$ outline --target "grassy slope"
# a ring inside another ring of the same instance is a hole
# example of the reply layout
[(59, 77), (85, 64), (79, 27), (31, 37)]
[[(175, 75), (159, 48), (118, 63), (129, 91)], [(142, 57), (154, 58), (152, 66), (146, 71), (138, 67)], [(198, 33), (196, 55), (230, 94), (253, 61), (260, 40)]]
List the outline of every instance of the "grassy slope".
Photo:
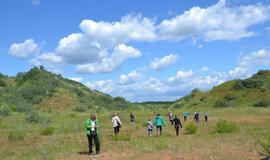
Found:
[[(232, 106), (253, 106), (255, 102), (265, 99), (266, 100), (270, 100), (270, 88), (263, 86), (255, 89), (245, 88), (237, 90), (232, 89), (234, 84), (235, 84), (240, 80), (233, 80), (224, 83), (215, 87), (209, 91), (207, 92), (202, 92), (197, 89), (193, 90), (191, 94), (184, 97), (174, 103), (175, 107), (199, 107), (197, 108), (204, 107), (211, 107), (215, 106), (216, 101), (229, 101), (225, 99), (226, 95), (231, 94), (232, 94), (237, 97), (236, 99), (232, 100), (230, 100), (230, 103), (235, 104)], [(256, 74), (246, 80), (251, 80), (255, 79), (262, 80), (269, 85), (270, 83), (270, 71), (266, 71), (263, 75)]]
[[(97, 91), (90, 90), (90, 89), (82, 84), (68, 79), (64, 79), (61, 75), (56, 75), (39, 68), (32, 68), (29, 72), (25, 73), (20, 73), (15, 77), (10, 77), (2, 76), (1, 80), (2, 80), (7, 84), (6, 87), (1, 87), (0, 94), (0, 105), (9, 107), (14, 106), (32, 105), (34, 109), (45, 110), (71, 110), (76, 107), (81, 106), (90, 109), (100, 110), (105, 109), (113, 109), (118, 108), (129, 107), (128, 103), (122, 98), (115, 99), (110, 96)], [(13, 100), (16, 102), (11, 101), (9, 96), (13, 96), (16, 95), (20, 98)]]

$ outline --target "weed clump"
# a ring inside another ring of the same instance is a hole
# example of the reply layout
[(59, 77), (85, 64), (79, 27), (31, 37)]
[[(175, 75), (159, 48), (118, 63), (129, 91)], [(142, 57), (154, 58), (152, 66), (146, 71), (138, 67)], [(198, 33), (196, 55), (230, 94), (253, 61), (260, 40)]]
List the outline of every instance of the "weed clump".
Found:
[(54, 133), (55, 129), (54, 127), (46, 127), (48, 128), (43, 128), (45, 129), (41, 130), (41, 135), (46, 135), (44, 136), (52, 135)]
[(255, 107), (265, 107), (269, 106), (270, 102), (266, 100), (262, 100), (260, 101), (255, 103), (254, 106)]
[(264, 155), (268, 157), (269, 159), (270, 157), (270, 134), (265, 135), (261, 140), (260, 138), (259, 143), (263, 148), (265, 152), (264, 151)]
[(13, 132), (9, 132), (8, 135), (8, 141), (23, 141), (25, 137), (25, 133), (20, 131), (11, 131)]
[(130, 141), (131, 139), (131, 134), (130, 134), (124, 133), (126, 134), (121, 134), (117, 136), (115, 135), (114, 134), (111, 138), (111, 140), (118, 141)]
[(189, 123), (185, 128), (185, 129), (188, 135), (189, 134), (195, 134), (198, 128), (198, 126), (197, 125), (193, 123)]
[(7, 107), (2, 107), (4, 106), (0, 107), (0, 116), (6, 116), (10, 115), (10, 109)]
[(237, 130), (237, 126), (236, 123), (230, 122), (226, 120), (218, 120), (217, 124), (216, 122), (216, 127), (215, 127), (217, 132), (220, 133), (229, 133), (233, 132)]
[(86, 112), (86, 108), (79, 106), (80, 107), (76, 107), (75, 110), (77, 112)]

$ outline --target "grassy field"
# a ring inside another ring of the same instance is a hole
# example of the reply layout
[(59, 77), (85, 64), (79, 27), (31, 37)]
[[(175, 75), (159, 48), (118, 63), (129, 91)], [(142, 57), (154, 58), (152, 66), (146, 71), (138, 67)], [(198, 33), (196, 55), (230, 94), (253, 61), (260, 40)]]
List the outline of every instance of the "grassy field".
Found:
[[(123, 122), (123, 126), (121, 130), (121, 135), (117, 138), (113, 136), (113, 129), (111, 125), (110, 118), (113, 112), (106, 111), (102, 113), (97, 113), (100, 124), (100, 136), (102, 157), (96, 158), (105, 160), (114, 159), (126, 160), (139, 159), (190, 159), (199, 160), (203, 159), (208, 160), (249, 160), (247, 159), (256, 160), (264, 158), (261, 154), (264, 149), (257, 143), (270, 129), (270, 108), (241, 107), (227, 108), (182, 108), (172, 110), (173, 113), (179, 115), (183, 124), (183, 128), (189, 123), (193, 121), (193, 115), (188, 116), (188, 122), (183, 122), (182, 114), (185, 110), (193, 114), (195, 110), (200, 112), (201, 120), (198, 126), (198, 131), (194, 134), (187, 134), (185, 129), (180, 129), (180, 136), (176, 138), (174, 128), (168, 122), (166, 105), (155, 109), (155, 106), (151, 105), (148, 110), (143, 107), (143, 109), (133, 111), (136, 117), (136, 123), (132, 126), (129, 121), (129, 114), (130, 110), (124, 111), (116, 111)], [(27, 114), (14, 112), (7, 116), (0, 117), (0, 159), (25, 159), (29, 160), (46, 159), (90, 159), (85, 153), (88, 151), (84, 125), (86, 120), (89, 116), (90, 110), (84, 113), (68, 111), (42, 112), (39, 114), (43, 117), (43, 121), (36, 123), (30, 123), (25, 121)], [(164, 134), (160, 136), (147, 137), (147, 129), (145, 124), (148, 118), (154, 119), (155, 112), (160, 112), (164, 117), (168, 125), (164, 129)], [(231, 133), (217, 133), (215, 127), (218, 119), (224, 119), (237, 123), (237, 130)], [(50, 135), (41, 134), (43, 130), (48, 127), (54, 127), (54, 132)], [(202, 122), (203, 111), (207, 111), (209, 115), (209, 123)]]

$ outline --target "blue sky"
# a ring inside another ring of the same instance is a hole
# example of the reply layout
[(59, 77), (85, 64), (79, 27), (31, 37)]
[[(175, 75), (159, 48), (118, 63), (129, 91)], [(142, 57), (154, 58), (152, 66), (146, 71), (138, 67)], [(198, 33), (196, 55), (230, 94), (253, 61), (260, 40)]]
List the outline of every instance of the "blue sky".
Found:
[(270, 1), (227, 0), (206, 0), (200, 1), (196, 0), (182, 1), (177, 0), (159, 1), (150, 0), (146, 1), (138, 0), (134, 1), (118, 0), (113, 1), (97, 0), (56, 1), (50, 0), (2, 0), (0, 4), (0, 72), (7, 75), (14, 75), (18, 72), (27, 71), (34, 66), (44, 65), (46, 69), (63, 76), (83, 83), (92, 89), (96, 89), (114, 96), (122, 96), (131, 101), (142, 101), (175, 100), (185, 95), (195, 88), (206, 91), (219, 84), (235, 78), (245, 78), (261, 69), (269, 69), (270, 63)]

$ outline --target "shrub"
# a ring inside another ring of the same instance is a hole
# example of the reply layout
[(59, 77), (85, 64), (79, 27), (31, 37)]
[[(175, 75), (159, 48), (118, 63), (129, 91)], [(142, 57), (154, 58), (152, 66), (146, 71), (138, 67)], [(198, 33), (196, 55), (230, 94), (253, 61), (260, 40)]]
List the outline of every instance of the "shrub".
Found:
[(233, 122), (230, 122), (226, 120), (218, 120), (216, 124), (216, 128), (215, 126), (217, 132), (220, 133), (230, 133), (237, 130), (237, 124)]
[(80, 107), (76, 107), (75, 110), (77, 112), (86, 112), (86, 108), (79, 106)]
[(70, 117), (75, 118), (76, 116), (76, 114), (72, 113), (71, 112)]
[(263, 148), (265, 152), (264, 154), (266, 154), (264, 155), (270, 158), (270, 134), (267, 134), (269, 135), (265, 135), (262, 139), (260, 139), (259, 143)]
[(11, 141), (20, 141), (24, 140), (25, 136), (25, 133), (20, 131), (11, 131), (13, 132), (9, 132), (8, 135), (8, 140)]
[(174, 103), (173, 108), (180, 108), (184, 106), (181, 102), (181, 104), (177, 103), (179, 104), (175, 104)]
[(42, 122), (42, 117), (36, 112), (32, 112), (28, 115), (29, 116), (25, 118), (25, 122), (26, 121), (30, 123), (38, 123)]
[(238, 98), (237, 95), (233, 94), (228, 94), (223, 98), (229, 101), (234, 100)]
[(7, 85), (4, 80), (0, 79), (0, 86), (2, 87), (6, 87)]
[(195, 124), (191, 122), (185, 127), (186, 132), (189, 134), (195, 134), (197, 130), (198, 126)]
[(55, 129), (54, 127), (46, 127), (48, 128), (43, 128), (45, 129), (41, 130), (41, 135), (46, 135), (44, 136), (52, 135), (54, 133)]
[(18, 111), (17, 110), (17, 107), (13, 105), (13, 107), (12, 105), (10, 109), (14, 112)]
[(0, 115), (3, 116), (8, 116), (10, 113), (10, 109), (7, 107), (2, 107), (4, 106), (0, 107)]
[(227, 101), (222, 100), (218, 100), (217, 102), (216, 100), (215, 106), (216, 108), (227, 107), (231, 107), (235, 106), (235, 104)]
[(269, 105), (269, 101), (265, 100), (261, 100), (261, 101), (255, 103), (254, 106), (257, 107), (267, 107)]

